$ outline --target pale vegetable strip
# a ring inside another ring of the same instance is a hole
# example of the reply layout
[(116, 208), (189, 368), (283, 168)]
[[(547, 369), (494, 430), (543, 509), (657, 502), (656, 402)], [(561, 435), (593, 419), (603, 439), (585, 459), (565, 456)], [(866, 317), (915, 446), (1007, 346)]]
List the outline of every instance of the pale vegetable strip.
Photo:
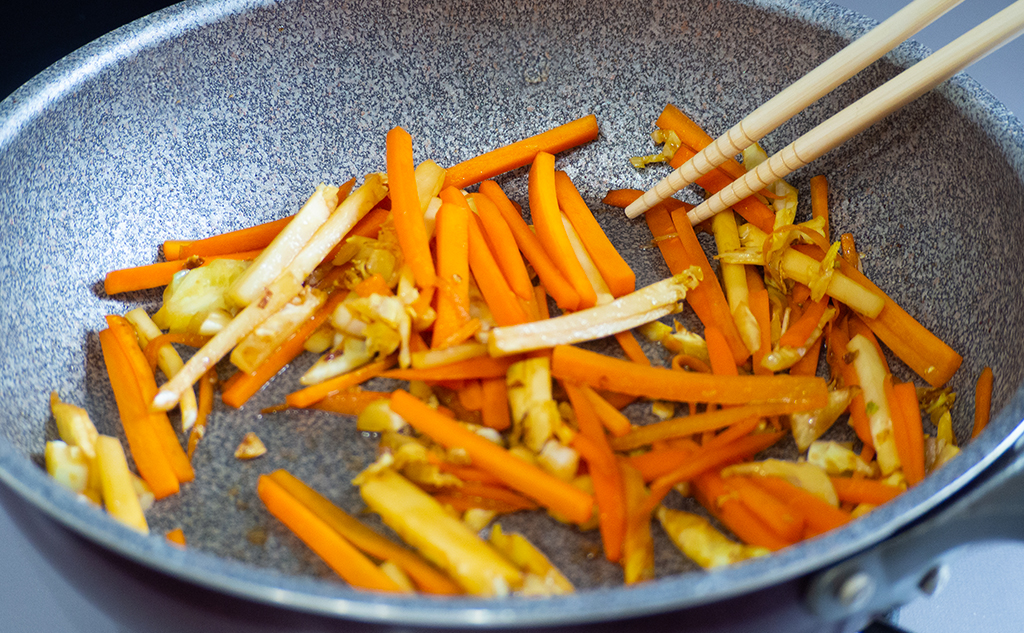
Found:
[(281, 521), (321, 558), (332, 569), (352, 586), (362, 589), (382, 591), (403, 591), (400, 587), (368, 558), (328, 524), (293, 496), (275, 480), (266, 475), (260, 475), (256, 491), (269, 512)]
[(856, 370), (866, 403), (869, 424), (878, 463), (883, 475), (888, 475), (900, 468), (900, 462), (895, 444), (889, 404), (884, 391), (884, 382), (887, 371), (874, 344), (862, 335), (852, 336), (846, 350), (855, 356), (852, 363)]
[(417, 284), (421, 289), (435, 285), (435, 268), (430, 254), (429, 241), (424, 222), (416, 185), (411, 136), (402, 128), (396, 127), (387, 132), (386, 149), (388, 180), (392, 205), (392, 215), (404, 258), (412, 270)]
[(460, 588), (446, 576), (431, 566), (418, 555), (379, 534), (334, 504), (287, 471), (280, 469), (266, 475), (289, 494), (356, 547), (375, 558), (394, 562), (414, 581), (419, 589), (428, 593), (443, 594), (461, 593)]
[(405, 391), (398, 390), (392, 395), (391, 408), (412, 426), (441, 444), (450, 448), (458, 447), (466, 451), (475, 465), (498, 476), (510, 487), (534, 499), (543, 505), (574, 522), (583, 523), (590, 519), (593, 500), (589, 494), (551, 475), (484, 438), (461, 427), (456, 421), (433, 409)]
[[(175, 274), (190, 267), (191, 262), (182, 259), (156, 263), (130, 268), (116, 270), (108, 272), (104, 280), (104, 292), (109, 296), (120, 293), (150, 289), (168, 285), (172, 280)], [(218, 259), (228, 259), (245, 260), (254, 259), (260, 254), (261, 249), (206, 257), (202, 258), (200, 266)]]
[[(127, 313), (125, 317), (133, 326), (139, 339), (139, 343), (144, 350), (150, 342), (164, 334), (141, 307)], [(157, 353), (158, 365), (165, 375), (169, 377), (180, 371), (184, 363), (177, 351), (168, 343), (160, 347)], [(197, 419), (197, 403), (194, 389), (189, 388), (183, 391), (179, 403), (181, 414), (182, 431), (187, 431), (191, 429)]]
[(96, 440), (96, 464), (100, 472), (103, 503), (108, 513), (122, 523), (144, 533), (148, 533), (148, 526), (132, 482), (132, 476), (129, 470), (124, 452), (120, 443), (116, 438), (100, 434)]

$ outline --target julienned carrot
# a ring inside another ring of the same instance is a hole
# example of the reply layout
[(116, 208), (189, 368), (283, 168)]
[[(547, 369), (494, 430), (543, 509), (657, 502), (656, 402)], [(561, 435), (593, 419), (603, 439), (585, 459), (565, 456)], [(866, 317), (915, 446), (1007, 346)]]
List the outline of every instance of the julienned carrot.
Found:
[(704, 325), (718, 328), (726, 339), (732, 352), (736, 364), (742, 363), (751, 355), (740, 335), (722, 287), (686, 215), (690, 206), (673, 199), (665, 200), (666, 207), (670, 209), (672, 220), (685, 251), (689, 257), (689, 265), (696, 265), (702, 270), (703, 278), (701, 284), (688, 295), (695, 294), (706, 303), (703, 313), (698, 315)]
[(555, 171), (555, 188), (558, 204), (576, 231), (614, 297), (619, 297), (636, 289), (636, 275), (611, 242), (567, 174), (561, 171)]
[(469, 265), (484, 301), (490, 309), (495, 321), (499, 326), (514, 325), (529, 322), (530, 319), (517, 297), (507, 283), (486, 241), (476, 215), (471, 213), (468, 218), (469, 246)]
[(859, 388), (859, 378), (856, 371), (851, 363), (847, 361), (847, 346), (849, 342), (849, 336), (846, 330), (846, 320), (827, 324), (825, 331), (827, 350), (827, 358), (832, 369), (833, 379), (841, 378), (843, 386), (856, 388), (849, 407), (850, 418), (849, 423), (853, 428), (857, 436), (865, 446), (874, 446), (869, 421), (866, 411), (866, 402), (863, 394)]
[(151, 370), (155, 372), (158, 362), (158, 358), (162, 347), (170, 343), (177, 343), (187, 345), (191, 347), (198, 348), (202, 346), (209, 338), (209, 337), (187, 332), (169, 332), (151, 339), (146, 345), (144, 351), (144, 355)]
[(383, 296), (393, 296), (393, 293), (387, 282), (381, 274), (374, 273), (362, 280), (352, 287), (352, 291), (360, 297), (366, 298), (376, 294)]
[(484, 438), (462, 427), (453, 419), (431, 408), (407, 392), (400, 390), (391, 395), (391, 409), (404, 418), (410, 425), (446, 447), (453, 448), (458, 447), (466, 451), (475, 466), (488, 470), (499, 477), (510, 487), (536, 500), (542, 505), (576, 523), (583, 523), (590, 519), (594, 500), (588, 493), (551, 475)]
[(423, 592), (439, 594), (455, 594), (462, 593), (457, 584), (432, 566), (414, 552), (386, 538), (347, 513), (285, 470), (277, 470), (266, 476), (360, 550), (379, 560), (390, 560), (403, 570)]
[(767, 528), (758, 518), (737, 499), (730, 497), (723, 480), (717, 472), (707, 471), (693, 480), (693, 484), (697, 498), (703, 506), (741, 540), (747, 544), (761, 546), (773, 551), (777, 551), (791, 544)]
[(456, 496), (496, 501), (516, 510), (535, 510), (538, 506), (536, 502), (510, 489), (501, 483), (497, 484), (478, 482), (466, 482), (457, 488), (448, 492)]
[(223, 402), (229, 406), (239, 408), (267, 382), (289, 363), (304, 351), (305, 340), (331, 316), (339, 303), (344, 299), (347, 293), (342, 291), (335, 291), (309, 321), (296, 331), (253, 372), (243, 373), (237, 378), (231, 379), (231, 384), (226, 386), (221, 396)]
[(191, 242), (188, 240), (165, 240), (162, 245), (162, 251), (164, 255), (166, 262), (183, 258), (181, 256), (182, 249)]
[(585, 384), (580, 384), (579, 389), (589, 400), (602, 424), (613, 436), (618, 437), (628, 434), (633, 429), (629, 418), (591, 387)]
[[(915, 386), (911, 383), (892, 384), (892, 397), (890, 401), (890, 407), (893, 412), (893, 423), (894, 427), (898, 424), (902, 426), (903, 443), (905, 448), (899, 455), (905, 477), (909, 486), (915, 486), (925, 478), (925, 460), (921, 412)], [(899, 414), (895, 414), (898, 408)]]
[(602, 201), (603, 204), (619, 208), (625, 208), (634, 201), (643, 195), (644, 191), (633, 189), (615, 189), (608, 191)]
[[(715, 140), (705, 130), (674, 105), (669, 103), (665, 107), (656, 122), (657, 126), (663, 129), (671, 129), (675, 131), (681, 143), (698, 153)], [(735, 160), (730, 158), (717, 167), (736, 180), (744, 176), (746, 169)]]
[(470, 210), (462, 206), (445, 202), (437, 212), (435, 233), (437, 268), (437, 283), (438, 289), (436, 313), (433, 329), (432, 347), (437, 350), (451, 345), (451, 336), (469, 321), (469, 231), (468, 226)]
[(614, 335), (619, 345), (627, 357), (633, 362), (650, 366), (651, 362), (637, 341), (631, 329), (625, 331), (619, 332)]
[(766, 289), (763, 287), (757, 290), (751, 290), (748, 300), (751, 311), (758, 324), (760, 336), (760, 348), (752, 353), (752, 370), (755, 375), (771, 375), (773, 371), (761, 365), (764, 357), (771, 352), (771, 337), (770, 304), (769, 294)]
[(537, 236), (546, 251), (555, 264), (562, 272), (580, 297), (578, 308), (582, 309), (594, 306), (597, 299), (596, 292), (574, 252), (562, 223), (555, 186), (555, 158), (551, 153), (541, 152), (535, 157), (529, 173), (529, 192), (530, 210)]
[(261, 475), (258, 480), (257, 491), (269, 512), (281, 521), (348, 583), (357, 588), (382, 591), (401, 591), (399, 585), (341, 535), (302, 503), (292, 496), (277, 482), (266, 475)]
[(565, 382), (564, 387), (574, 411), (581, 436), (593, 444), (590, 464), (595, 497), (599, 513), (599, 526), (607, 559), (614, 562), (620, 559), (622, 552), (622, 544), (626, 527), (626, 502), (624, 489), (616, 459), (609, 444), (602, 425), (591, 402), (578, 386)]
[(310, 408), (341, 415), (357, 416), (369, 405), (380, 400), (389, 398), (391, 394), (387, 392), (380, 392), (364, 390), (360, 388), (354, 387), (346, 390), (331, 394), (311, 405)]
[(779, 340), (779, 345), (785, 347), (800, 348), (805, 346), (818, 325), (827, 308), (828, 302), (827, 294), (818, 301), (809, 301), (800, 317), (796, 319), (782, 335)]
[(150, 487), (158, 500), (179, 491), (179, 482), (171, 468), (153, 428), (149, 425), (146, 404), (138, 393), (129, 364), (111, 330), (105, 329), (98, 333), (105, 363), (118, 408), (122, 425), (137, 471)]
[[(155, 394), (157, 389), (155, 377), (138, 342), (134, 328), (125, 318), (118, 315), (108, 315), (106, 319), (109, 327), (122, 352), (135, 379), (137, 391), (144, 403), (150, 402)], [(186, 454), (182, 448), (166, 414), (147, 411), (147, 422), (154, 431), (170, 466), (180, 483), (194, 480), (194, 471)]]
[(859, 269), (859, 255), (856, 246), (855, 238), (852, 233), (842, 233), (840, 239), (840, 255), (853, 267)]
[(216, 368), (210, 368), (199, 381), (199, 394), (197, 400), (197, 418), (189, 434), (186, 452), (191, 461), (199, 442), (205, 434), (206, 424), (213, 407), (214, 392), (218, 382), (218, 378)]
[[(689, 256), (679, 238), (669, 212), (665, 205), (659, 204), (651, 208), (645, 215), (646, 222), (671, 274), (678, 274), (687, 269), (690, 264)], [(696, 303), (700, 303), (702, 310), (706, 301), (703, 296), (688, 292), (687, 301), (696, 313), (698, 309)]]
[(486, 356), (481, 356), (458, 362), (420, 369), (416, 368), (398, 369), (390, 370), (383, 373), (384, 377), (413, 381), (434, 381), (494, 378), (504, 377), (510, 365), (521, 358), (517, 356), (497, 358)]
[(530, 228), (500, 187), (492, 181), (487, 180), (480, 184), (480, 191), (493, 202), (507, 223), (522, 254), (530, 263), (547, 292), (554, 298), (557, 305), (564, 310), (576, 310), (580, 300), (579, 295), (553, 261), (536, 235)]
[(405, 261), (413, 272), (418, 287), (425, 288), (435, 285), (435, 270), (420, 204), (414, 172), (413, 152), (411, 136), (403, 128), (395, 127), (388, 132), (386, 139), (386, 156), (389, 196), (391, 200), (391, 211), (396, 233)]
[(511, 229), (495, 203), (483, 193), (472, 193), (469, 197), (476, 206), (477, 214), (488, 242), (494, 250), (494, 255), (509, 285), (518, 297), (526, 301), (533, 300), (534, 287)]
[(511, 418), (506, 384), (504, 378), (488, 378), (480, 380), (483, 399), (483, 407), (481, 411), (481, 419), (484, 425), (502, 432), (511, 426)]
[(780, 536), (783, 540), (795, 543), (803, 538), (806, 521), (806, 517), (800, 512), (795, 511), (782, 501), (754, 483), (750, 477), (737, 476), (725, 478), (724, 482), (726, 489), (736, 493), (738, 499), (753, 513), (759, 517), (766, 527)]
[[(184, 259), (162, 262), (130, 268), (114, 270), (107, 273), (104, 280), (104, 292), (109, 295), (140, 290), (157, 288), (170, 284), (175, 274), (189, 267), (189, 261)], [(241, 260), (254, 259), (262, 251), (258, 250), (203, 257), (203, 263), (220, 259), (232, 259)]]
[(539, 134), (499, 148), (447, 168), (444, 185), (462, 189), (508, 171), (530, 164), (538, 153), (542, 151), (554, 154), (596, 139), (599, 132), (596, 115), (589, 115)]
[(817, 371), (820, 355), (822, 345), (823, 335), (816, 338), (808, 347), (804, 355), (795, 363), (790, 367), (789, 372), (792, 375), (815, 375)]
[(227, 254), (236, 252), (262, 249), (269, 245), (291, 220), (293, 216), (288, 216), (280, 219), (195, 241), (190, 242), (182, 247), (180, 253), (180, 259), (186, 259), (193, 256), (206, 257)]
[(661, 367), (649, 367), (571, 346), (555, 346), (552, 356), (552, 376), (563, 380), (586, 383), (599, 390), (606, 390), (659, 400), (710, 402), (725, 404), (744, 404), (774, 402), (803, 403), (812, 408), (825, 407), (828, 397), (825, 381), (817, 377), (797, 377), (784, 375), (768, 376), (718, 376), (678, 371)]
[(361, 384), (377, 376), (393, 366), (397, 361), (397, 355), (393, 355), (387, 358), (369, 363), (363, 366), (330, 379), (289, 394), (286, 398), (286, 403), (293, 408), (306, 408), (328, 396)]
[(655, 563), (654, 546), (651, 528), (651, 518), (654, 507), (649, 504), (649, 495), (639, 474), (627, 460), (619, 459), (619, 465), (626, 503), (626, 519), (625, 534), (623, 538), (621, 566), (624, 572), (624, 583), (631, 584), (652, 580), (655, 575)]
[(833, 506), (815, 494), (794, 485), (787, 480), (776, 477), (757, 477), (751, 479), (755, 484), (769, 492), (797, 511), (802, 512), (806, 519), (807, 529), (804, 536), (808, 538), (842, 526), (853, 519), (849, 513)]
[(730, 348), (728, 342), (720, 329), (710, 325), (705, 327), (704, 336), (706, 341), (712, 373), (716, 375), (730, 375), (735, 376), (739, 373)]
[(863, 478), (856, 479), (849, 477), (830, 477), (832, 483), (840, 502), (856, 504), (866, 503), (874, 505), (881, 505), (891, 500), (903, 492), (901, 488), (886, 484), (880, 481)]
[(659, 447), (646, 452), (628, 457), (630, 462), (641, 474), (644, 480), (650, 482), (670, 472), (691, 457), (700, 447), (695, 443), (689, 443), (683, 446), (675, 445)]
[(991, 414), (991, 405), (993, 382), (993, 373), (991, 367), (986, 366), (980, 373), (975, 386), (975, 406), (974, 423), (971, 435), (971, 439), (976, 438), (984, 429), (987, 425)]
[[(720, 432), (716, 434), (708, 436), (706, 435), (701, 445), (702, 449), (710, 450), (719, 447), (725, 446), (740, 439), (750, 435), (764, 422), (763, 418), (757, 417), (749, 417), (732, 424)], [(709, 431), (705, 434), (713, 433)]]
[(743, 405), (683, 416), (636, 427), (629, 433), (610, 441), (616, 451), (630, 451), (658, 441), (721, 429), (749, 418), (757, 419), (794, 413), (803, 407), (787, 403)]
[(481, 411), (484, 405), (482, 387), (479, 380), (466, 380), (461, 388), (457, 389), (457, 396), (460, 404), (468, 411)]
[(816, 175), (810, 179), (810, 189), (812, 217), (817, 218), (824, 218), (823, 236), (826, 241), (830, 241), (830, 229), (828, 195), (829, 191), (827, 178), (822, 175)]

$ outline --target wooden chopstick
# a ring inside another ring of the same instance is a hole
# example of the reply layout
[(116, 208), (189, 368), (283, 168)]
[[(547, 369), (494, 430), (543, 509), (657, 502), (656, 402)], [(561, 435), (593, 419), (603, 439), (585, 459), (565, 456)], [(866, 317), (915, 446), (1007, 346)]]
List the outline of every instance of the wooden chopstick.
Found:
[(994, 16), (877, 88), (805, 134), (688, 213), (691, 224), (697, 224), (760, 190), (833, 149), (889, 114), (919, 97), (966, 67), (1024, 32), (1024, 0), (1018, 0)]
[(701, 176), (760, 139), (914, 34), (964, 0), (915, 0), (756, 109), (741, 121), (627, 207), (625, 211), (628, 218), (636, 217), (696, 180)]

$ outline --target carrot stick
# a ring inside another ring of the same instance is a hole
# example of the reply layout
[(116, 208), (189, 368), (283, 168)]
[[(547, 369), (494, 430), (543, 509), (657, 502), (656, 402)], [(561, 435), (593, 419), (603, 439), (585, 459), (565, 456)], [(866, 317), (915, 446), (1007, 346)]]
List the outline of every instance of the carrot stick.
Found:
[(736, 364), (741, 364), (751, 355), (740, 335), (723, 290), (714, 271), (711, 266), (686, 215), (687, 205), (678, 202), (670, 214), (677, 233), (689, 258), (689, 265), (697, 265), (703, 271), (703, 279), (696, 289), (687, 293), (688, 297), (693, 294), (704, 297), (706, 304), (703, 314), (697, 313), (705, 327), (718, 327), (730, 346)]
[(597, 298), (596, 293), (574, 252), (562, 223), (555, 187), (554, 155), (540, 151), (534, 160), (529, 173), (529, 190), (530, 210), (537, 236), (545, 250), (558, 268), (566, 277), (580, 298), (577, 308), (581, 309), (595, 306)]
[(487, 356), (480, 356), (465, 360), (438, 366), (423, 368), (392, 369), (381, 374), (385, 377), (411, 381), (435, 381), (492, 378), (503, 378), (509, 366), (521, 358), (517, 356), (494, 358)]
[(468, 225), (470, 211), (465, 207), (445, 202), (441, 206), (436, 217), (437, 284), (438, 288), (436, 315), (433, 328), (432, 349), (442, 349), (442, 345), (447, 346), (452, 334), (458, 330), (469, 321), (469, 230)]
[[(150, 264), (137, 267), (115, 270), (107, 273), (104, 280), (104, 292), (109, 296), (120, 293), (156, 288), (168, 285), (175, 274), (189, 267), (189, 260), (182, 259)], [(203, 264), (219, 259), (230, 259), (241, 260), (254, 259), (262, 251), (256, 250), (204, 257)]]
[(445, 186), (453, 186), (461, 189), (514, 169), (530, 164), (538, 153), (542, 151), (554, 154), (596, 139), (599, 132), (596, 117), (591, 114), (579, 119), (539, 134), (499, 148), (449, 167), (446, 171)]
[(841, 245), (840, 250), (840, 254), (849, 265), (859, 269), (859, 255), (857, 250), (854, 236), (850, 233), (842, 233), (840, 241)]
[(457, 395), (460, 405), (468, 411), (481, 411), (483, 407), (483, 397), (482, 388), (479, 380), (467, 380), (461, 388), (457, 390)]
[(191, 242), (181, 248), (180, 259), (186, 259), (193, 256), (207, 257), (245, 251), (260, 250), (269, 245), (291, 220), (294, 216), (289, 216), (273, 221)]
[(732, 425), (749, 418), (756, 419), (781, 415), (787, 415), (798, 411), (801, 406), (788, 403), (776, 403), (774, 404), (742, 405), (679, 417), (636, 427), (627, 434), (611, 440), (612, 447), (618, 451), (630, 451), (655, 442), (716, 430)]
[(469, 246), (469, 265), (479, 289), (498, 326), (519, 324), (529, 322), (529, 318), (513, 291), (508, 285), (487, 243), (475, 214), (470, 214), (468, 218)]
[(266, 476), (312, 513), (361, 551), (379, 560), (390, 560), (406, 572), (421, 591), (437, 594), (458, 594), (462, 591), (454, 582), (414, 552), (384, 537), (347, 513), (285, 470), (276, 470)]
[(199, 335), (187, 332), (169, 332), (153, 338), (145, 346), (144, 353), (147, 363), (151, 370), (155, 372), (158, 362), (158, 358), (162, 347), (170, 343), (177, 343), (187, 345), (191, 347), (198, 348), (205, 344), (209, 337)]
[(393, 296), (393, 293), (382, 275), (377, 272), (362, 280), (351, 289), (358, 297), (366, 298), (376, 294), (383, 296)]
[(580, 384), (578, 389), (587, 397), (600, 421), (613, 436), (619, 437), (627, 434), (632, 430), (632, 425), (628, 417), (601, 395), (587, 384)]
[(507, 488), (503, 483), (494, 484), (479, 482), (466, 482), (453, 491), (453, 495), (475, 498), (483, 500), (491, 500), (499, 502), (515, 510), (533, 510), (538, 508), (537, 502)]
[(984, 429), (987, 425), (991, 414), (991, 405), (993, 382), (993, 373), (991, 367), (986, 366), (980, 373), (975, 386), (975, 404), (974, 423), (971, 435), (971, 439), (975, 439)]
[(531, 301), (534, 296), (533, 285), (511, 229), (495, 203), (483, 193), (473, 193), (468, 196), (476, 206), (476, 210), (488, 242), (492, 246), (495, 257), (510, 287), (522, 300)]
[(619, 345), (625, 354), (627, 358), (633, 362), (646, 365), (651, 365), (651, 361), (645, 354), (637, 341), (631, 329), (625, 331), (619, 332), (614, 335)]
[[(671, 274), (679, 274), (688, 268), (690, 264), (690, 259), (677, 233), (669, 211), (664, 205), (660, 204), (651, 208), (645, 215), (646, 222)], [(692, 292), (687, 292), (687, 301), (696, 313), (700, 305), (702, 311), (706, 311), (707, 300), (703, 295)]]
[(850, 418), (849, 423), (855, 431), (857, 436), (865, 446), (873, 446), (873, 440), (870, 430), (870, 425), (866, 410), (866, 402), (863, 394), (859, 388), (860, 382), (856, 371), (852, 364), (846, 360), (849, 336), (846, 330), (846, 320), (839, 323), (832, 323), (827, 326), (825, 331), (828, 361), (832, 370), (833, 378), (841, 377), (843, 386), (854, 387), (855, 391), (849, 407)]
[[(155, 377), (147, 362), (144, 354), (138, 343), (134, 329), (126, 319), (118, 315), (108, 315), (106, 319), (110, 330), (121, 350), (135, 378), (137, 390), (144, 403), (151, 401), (157, 390)], [(194, 480), (194, 471), (186, 454), (182, 448), (166, 414), (147, 411), (147, 424), (151, 425), (171, 468), (180, 483)]]
[(644, 191), (633, 189), (615, 189), (608, 191), (602, 201), (602, 203), (619, 208), (626, 208), (634, 201), (643, 195)]
[[(696, 152), (700, 152), (715, 140), (694, 121), (673, 104), (667, 104), (655, 123), (659, 128), (675, 130), (680, 142)], [(735, 160), (730, 158), (717, 167), (734, 179), (742, 178), (747, 170)]]
[(414, 172), (413, 152), (411, 136), (403, 128), (395, 127), (388, 132), (386, 139), (386, 155), (389, 196), (391, 200), (391, 210), (396, 233), (405, 260), (412, 270), (418, 287), (423, 288), (435, 285), (435, 270), (430, 251), (429, 240), (423, 219)]
[(639, 474), (627, 460), (620, 460), (619, 464), (626, 505), (626, 516), (625, 533), (623, 537), (621, 565), (624, 571), (624, 582), (628, 585), (653, 579), (655, 574), (655, 562), (654, 547), (651, 529), (651, 515), (655, 506), (649, 503), (649, 495)]
[(189, 240), (165, 240), (162, 246), (162, 250), (165, 260), (168, 261), (182, 259), (181, 253), (184, 247), (191, 243)]
[(818, 336), (809, 346), (805, 354), (795, 363), (790, 367), (789, 372), (792, 375), (802, 375), (807, 376), (816, 374), (822, 345), (823, 336)]
[(397, 356), (393, 355), (385, 359), (369, 363), (358, 368), (322, 382), (289, 394), (285, 399), (288, 406), (294, 408), (306, 408), (328, 396), (361, 384), (379, 375), (388, 369), (394, 366), (397, 361)]
[(229, 406), (239, 408), (267, 382), (289, 363), (304, 351), (305, 340), (331, 316), (337, 306), (345, 297), (347, 293), (338, 291), (332, 294), (314, 316), (295, 332), (252, 373), (240, 373), (239, 378), (233, 378), (230, 385), (226, 386), (221, 395), (222, 401)]
[(288, 493), (278, 482), (266, 475), (260, 475), (256, 491), (270, 513), (283, 523), (340, 576), (354, 587), (381, 591), (401, 591), (400, 587), (386, 574), (346, 539), (307, 507)]
[(763, 402), (803, 402), (812, 408), (824, 407), (828, 398), (826, 385), (823, 379), (815, 377), (773, 376), (720, 376), (678, 371), (661, 367), (649, 367), (570, 346), (555, 346), (552, 356), (552, 376), (563, 380), (586, 383), (597, 389), (656, 399), (685, 402), (689, 401), (710, 402), (725, 404), (747, 404)]
[(614, 297), (619, 297), (636, 289), (635, 274), (613, 245), (567, 174), (561, 171), (556, 171), (554, 176), (556, 197), (559, 206), (565, 214), (576, 231)]
[(892, 384), (892, 393), (891, 408), (900, 410), (899, 416), (893, 415), (893, 424), (902, 424), (905, 447), (905, 452), (901, 452), (899, 456), (908, 485), (913, 486), (921, 482), (925, 476), (925, 460), (922, 421), (920, 406), (916, 392), (916, 387), (911, 383)]
[(704, 333), (708, 351), (712, 373), (716, 375), (726, 375), (735, 376), (739, 373), (727, 340), (720, 329), (712, 326), (707, 326)]
[(735, 492), (739, 501), (761, 520), (767, 528), (786, 541), (795, 543), (801, 539), (804, 532), (806, 518), (801, 512), (796, 512), (787, 505), (762, 488), (756, 485), (749, 477), (736, 476), (723, 479), (726, 489)]
[(557, 305), (564, 310), (576, 310), (579, 304), (580, 296), (558, 268), (537, 237), (498, 185), (490, 180), (480, 183), (480, 191), (493, 202), (507, 223), (521, 252), (530, 263), (548, 293), (554, 298)]
[(828, 242), (830, 234), (829, 209), (828, 198), (828, 181), (826, 177), (822, 175), (816, 175), (810, 179), (810, 189), (812, 217), (816, 218), (820, 217), (825, 219), (823, 231), (823, 236)]
[(856, 504), (867, 503), (874, 505), (881, 505), (891, 500), (903, 492), (901, 488), (883, 483), (884, 482), (863, 478), (856, 479), (849, 477), (829, 477), (832, 483), (840, 502)]
[(206, 424), (213, 407), (214, 391), (218, 382), (216, 368), (212, 368), (200, 379), (197, 409), (197, 418), (189, 434), (186, 454), (191, 460), (199, 442), (205, 434)]
[(653, 481), (662, 476), (671, 472), (689, 459), (700, 447), (694, 443), (693, 446), (666, 446), (655, 448), (647, 452), (628, 457), (630, 462), (640, 473), (645, 481)]
[(320, 410), (340, 415), (348, 415), (357, 416), (369, 405), (380, 400), (389, 398), (391, 394), (387, 392), (366, 391), (360, 388), (350, 388), (346, 390), (331, 394), (313, 404), (309, 408)]
[(551, 475), (484, 438), (460, 426), (456, 421), (433, 409), (405, 391), (399, 390), (392, 395), (391, 406), (393, 411), (407, 420), (411, 426), (448, 448), (460, 447), (469, 455), (474, 465), (489, 471), (501, 478), (508, 486), (534, 499), (544, 506), (576, 523), (583, 523), (590, 519), (593, 501), (589, 494)]
[(179, 481), (172, 470), (155, 431), (149, 423), (146, 404), (141, 397), (127, 359), (112, 331), (108, 328), (98, 332), (105, 363), (118, 408), (122, 425), (137, 471), (150, 487), (155, 497), (161, 499), (179, 491)]
[(702, 444), (702, 448), (709, 450), (718, 447), (725, 446), (744, 437), (751, 435), (762, 423), (763, 418), (757, 417), (749, 417), (732, 424), (727, 428), (717, 434), (706, 439)]
[(697, 499), (713, 515), (717, 518), (742, 541), (748, 544), (764, 547), (773, 551), (777, 551), (791, 544), (770, 530), (745, 506), (737, 499), (730, 497), (723, 480), (717, 472), (709, 471), (697, 477), (693, 481)]
[(488, 378), (480, 380), (483, 400), (483, 406), (481, 412), (481, 418), (484, 425), (502, 432), (511, 426), (511, 416), (506, 385), (504, 378)]
[(829, 299), (827, 295), (815, 302), (811, 301), (807, 303), (804, 311), (796, 321), (791, 323), (789, 327), (779, 340), (779, 346), (798, 348), (804, 347), (810, 337), (817, 328), (819, 323), (827, 308)]
[(797, 511), (802, 512), (806, 518), (807, 526), (805, 537), (814, 536), (842, 526), (849, 522), (852, 518), (849, 513), (835, 507), (816, 495), (794, 485), (783, 479), (776, 477), (757, 477), (751, 479), (755, 484), (769, 492)]
[(774, 372), (762, 365), (763, 358), (771, 352), (770, 298), (767, 290), (763, 287), (757, 290), (751, 290), (748, 301), (751, 311), (758, 323), (760, 334), (760, 348), (752, 353), (752, 370), (755, 375), (770, 375)]

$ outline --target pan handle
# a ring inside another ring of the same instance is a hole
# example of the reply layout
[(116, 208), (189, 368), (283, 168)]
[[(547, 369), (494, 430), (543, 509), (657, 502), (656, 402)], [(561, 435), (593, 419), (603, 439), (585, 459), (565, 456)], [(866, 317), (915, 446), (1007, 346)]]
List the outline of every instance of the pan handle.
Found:
[(806, 595), (806, 605), (817, 615), (827, 621), (839, 621), (856, 614), (888, 612), (923, 596), (929, 596), (939, 589), (948, 575), (947, 557), (955, 548), (975, 542), (993, 540), (1024, 540), (1024, 435), (1014, 441), (1011, 447), (951, 502), (883, 542), (812, 577)]

